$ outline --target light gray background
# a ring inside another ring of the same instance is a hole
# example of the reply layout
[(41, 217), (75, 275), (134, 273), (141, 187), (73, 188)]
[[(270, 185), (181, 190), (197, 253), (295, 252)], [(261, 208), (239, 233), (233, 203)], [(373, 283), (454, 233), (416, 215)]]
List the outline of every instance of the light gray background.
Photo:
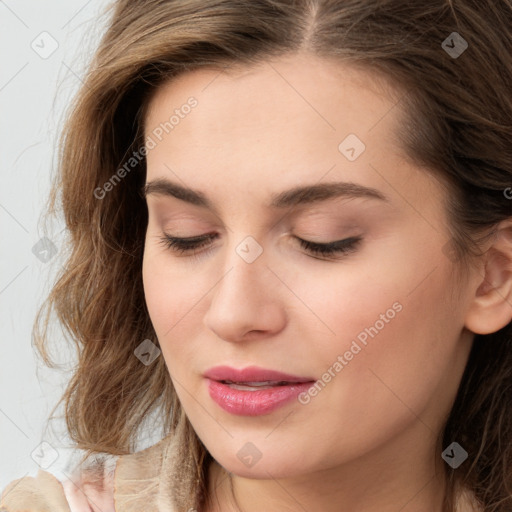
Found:
[[(40, 466), (62, 479), (61, 470), (66, 467), (71, 452), (65, 448), (70, 441), (65, 436), (62, 423), (51, 422), (52, 429), (45, 429), (47, 417), (63, 391), (69, 372), (47, 369), (35, 356), (31, 334), (36, 311), (46, 294), (62, 260), (63, 222), (59, 219), (45, 231), (41, 216), (57, 161), (56, 146), (64, 114), (79, 86), (86, 66), (108, 20), (104, 13), (109, 2), (102, 0), (55, 1), (0, 0), (0, 44), (2, 49), (0, 66), (1, 158), (0, 217), (1, 236), (0, 253), (1, 270), (0, 277), (0, 362), (0, 491), (12, 480), (27, 475), (35, 476)], [(31, 251), (43, 236), (48, 236), (58, 252), (46, 263)], [(71, 352), (63, 347), (60, 360), (70, 362)], [(60, 329), (52, 329), (56, 337), (63, 344)], [(43, 440), (49, 444), (37, 449)]]

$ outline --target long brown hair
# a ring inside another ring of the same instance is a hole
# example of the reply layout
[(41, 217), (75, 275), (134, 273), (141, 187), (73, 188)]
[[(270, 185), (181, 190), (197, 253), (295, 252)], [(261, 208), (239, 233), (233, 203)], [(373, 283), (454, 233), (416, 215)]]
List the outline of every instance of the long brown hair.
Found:
[[(164, 421), (164, 432), (180, 436), (183, 449), (176, 499), (178, 510), (200, 509), (206, 500), (207, 464), (212, 458), (194, 432), (179, 403), (162, 356), (146, 367), (133, 352), (145, 338), (158, 344), (145, 304), (141, 272), (147, 216), (146, 204), (140, 191), (145, 179), (145, 158), (125, 163), (144, 145), (144, 112), (155, 88), (182, 72), (206, 66), (250, 65), (277, 56), (301, 51), (354, 64), (388, 80), (399, 99), (397, 109), (405, 115), (399, 137), (405, 152), (413, 161), (442, 177), (450, 187), (448, 211), (456, 266), (463, 274), (470, 255), (476, 254), (477, 235), (512, 215), (510, 200), (504, 192), (512, 183), (512, 4), (510, 0), (433, 0), (426, 2), (347, 0), (119, 0), (112, 5), (110, 22), (64, 127), (58, 172), (48, 204), (48, 214), (55, 214), (60, 205), (68, 228), (68, 256), (45, 303), (38, 313), (34, 328), (36, 345), (46, 364), (52, 366), (48, 321), (53, 310), (78, 351), (78, 365), (62, 398), (70, 438), (85, 452), (131, 453), (135, 448), (136, 435), (146, 417), (157, 410)], [(512, 511), (512, 332), (510, 323), (497, 333), (476, 336), (456, 400), (439, 440), (440, 447), (458, 441), (470, 455), (470, 460), (455, 470), (446, 467), (447, 489), (443, 512), (454, 512), (458, 490), (464, 486), (473, 491), (486, 512)], [(450, 54), (455, 36), (468, 42), (461, 55)], [(106, 194), (99, 193), (122, 166), (126, 167), (121, 182), (112, 182)]]

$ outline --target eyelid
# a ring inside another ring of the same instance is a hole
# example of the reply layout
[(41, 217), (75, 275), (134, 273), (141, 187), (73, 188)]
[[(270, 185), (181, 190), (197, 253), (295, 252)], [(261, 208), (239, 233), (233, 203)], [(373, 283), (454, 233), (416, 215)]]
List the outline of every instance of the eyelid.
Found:
[[(320, 255), (322, 260), (328, 261), (341, 258), (347, 254), (356, 251), (362, 240), (362, 236), (354, 236), (325, 243), (314, 242), (294, 236), (301, 246), (311, 255)], [(209, 240), (217, 238), (218, 234), (208, 234), (189, 237), (178, 237), (163, 233), (163, 237), (158, 237), (163, 245), (174, 252), (184, 255), (196, 256), (196, 251), (207, 245)]]
[(334, 255), (341, 255), (338, 258), (356, 250), (362, 240), (362, 236), (354, 236), (325, 243), (320, 243), (302, 239), (298, 237), (294, 237), (300, 242), (301, 246), (312, 253), (334, 258)]

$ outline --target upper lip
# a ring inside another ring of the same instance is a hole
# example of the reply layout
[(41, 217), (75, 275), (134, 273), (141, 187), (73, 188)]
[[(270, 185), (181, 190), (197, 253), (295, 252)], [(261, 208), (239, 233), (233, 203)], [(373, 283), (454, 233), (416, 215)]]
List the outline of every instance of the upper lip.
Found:
[(247, 367), (242, 369), (238, 369), (227, 366), (217, 366), (211, 368), (204, 373), (204, 377), (217, 381), (230, 381), (235, 383), (252, 382), (265, 382), (269, 381), (288, 382), (296, 382), (301, 383), (314, 381), (315, 379), (308, 377), (304, 377), (288, 374), (274, 370), (267, 369), (254, 366)]

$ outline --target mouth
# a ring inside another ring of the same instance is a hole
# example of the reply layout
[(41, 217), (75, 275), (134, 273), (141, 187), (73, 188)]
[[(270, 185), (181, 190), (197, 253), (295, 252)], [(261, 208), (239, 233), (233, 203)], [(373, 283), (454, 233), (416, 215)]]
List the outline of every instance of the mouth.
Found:
[(218, 382), (222, 382), (227, 384), (246, 385), (251, 387), (264, 385), (269, 386), (287, 385), (287, 384), (311, 382), (317, 380), (312, 377), (305, 377), (284, 373), (279, 371), (252, 366), (241, 369), (237, 369), (229, 366), (217, 366), (210, 369), (204, 373), (204, 377)]
[(234, 415), (247, 416), (256, 416), (268, 414), (290, 402), (301, 393), (306, 391), (315, 383), (315, 379), (308, 377), (302, 377), (256, 367), (250, 367), (240, 370), (225, 366), (210, 369), (204, 375), (208, 384), (208, 392), (213, 401), (224, 410)]

